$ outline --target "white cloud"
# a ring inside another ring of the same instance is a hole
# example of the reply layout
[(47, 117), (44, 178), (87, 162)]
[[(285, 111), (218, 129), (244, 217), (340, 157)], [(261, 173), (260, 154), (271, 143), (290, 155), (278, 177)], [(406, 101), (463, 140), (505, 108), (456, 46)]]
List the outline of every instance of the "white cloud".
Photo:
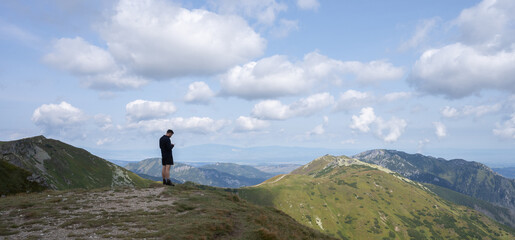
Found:
[(239, 14), (256, 20), (259, 24), (270, 25), (274, 23), (276, 18), (279, 13), (287, 10), (287, 5), (283, 3), (279, 3), (274, 0), (246, 0), (242, 1), (226, 0), (209, 1), (210, 6), (214, 7), (217, 11), (223, 14)]
[(319, 0), (297, 0), (297, 5), (300, 9), (305, 10), (317, 10), (320, 5), (321, 4), (317, 1)]
[(515, 52), (513, 49), (490, 53), (481, 52), (469, 46), (459, 43), (455, 43), (439, 49), (433, 49), (425, 51), (420, 58), (414, 65), (408, 81), (420, 90), (433, 94), (441, 94), (451, 98), (461, 98), (472, 94), (476, 94), (485, 89), (495, 89), (505, 91), (515, 92), (515, 58)]
[(483, 105), (475, 106), (467, 105), (459, 109), (452, 107), (448, 106), (444, 107), (441, 111), (442, 116), (446, 117), (447, 118), (454, 118), (458, 117), (471, 116), (480, 117), (487, 114), (492, 113), (498, 112), (501, 108), (501, 104), (494, 104), (492, 105)]
[(453, 118), (459, 116), (460, 114), (457, 109), (449, 106), (445, 106), (441, 111), (442, 116), (449, 118)]
[(436, 134), (438, 138), (442, 138), (447, 136), (447, 132), (446, 127), (442, 122), (433, 122), (433, 124), (435, 128), (435, 134)]
[(381, 139), (386, 142), (392, 142), (397, 141), (404, 131), (407, 125), (406, 120), (393, 117), (389, 121), (385, 121), (381, 118), (376, 116), (374, 112), (374, 109), (370, 107), (366, 107), (361, 109), (359, 116), (353, 115), (352, 118), (352, 122), (349, 127), (352, 129), (358, 130), (361, 132), (366, 133), (371, 130), (372, 124), (375, 128), (375, 135)]
[(130, 102), (126, 106), (126, 111), (127, 117), (130, 122), (136, 122), (138, 121), (152, 119), (165, 117), (173, 113), (177, 110), (175, 106), (172, 102), (164, 102), (141, 100), (140, 99)]
[(335, 110), (347, 111), (352, 109), (359, 108), (363, 107), (367, 105), (377, 104), (381, 104), (409, 98), (413, 96), (413, 94), (409, 92), (394, 92), (388, 93), (382, 96), (376, 96), (370, 92), (363, 92), (355, 90), (350, 89), (340, 94), (340, 98), (339, 98), (335, 107)]
[(471, 8), (463, 10), (458, 18), (453, 22), (461, 34), (459, 41), (439, 48), (430, 49), (424, 52), (414, 65), (408, 79), (411, 84), (421, 91), (437, 95), (443, 95), (449, 98), (461, 98), (471, 95), (480, 93), (484, 90), (490, 89), (502, 91), (515, 92), (515, 44), (515, 30), (513, 26), (515, 22), (515, 3), (510, 0), (484, 0), (477, 5)]
[(393, 92), (384, 95), (382, 100), (387, 101), (389, 102), (398, 100), (402, 99), (406, 99), (411, 97), (414, 95), (410, 92)]
[(52, 51), (43, 57), (43, 61), (54, 67), (68, 72), (80, 78), (82, 85), (86, 87), (100, 90), (138, 88), (146, 84), (147, 80), (140, 77), (134, 76), (127, 73), (126, 69), (119, 67), (108, 51), (93, 45), (79, 37), (75, 38), (62, 38), (55, 41), (52, 47)]
[(321, 85), (326, 82), (335, 82), (340, 81), (344, 78), (352, 76), (360, 83), (373, 83), (388, 80), (399, 79), (404, 73), (403, 68), (395, 67), (391, 63), (384, 61), (373, 61), (365, 63), (354, 61), (341, 61), (329, 58), (316, 52), (312, 52), (305, 55), (303, 60), (295, 63), (290, 62), (285, 56), (275, 55), (271, 57), (264, 58), (256, 62), (251, 62), (241, 66), (237, 66), (231, 69), (221, 77), (222, 94), (236, 96), (247, 99), (269, 98), (299, 94), (312, 90), (315, 85)]
[(278, 25), (271, 29), (271, 34), (276, 37), (279, 38), (283, 38), (287, 36), (293, 31), (295, 31), (299, 29), (298, 25), (298, 21), (294, 20), (280, 19)]
[(88, 117), (83, 111), (64, 101), (59, 104), (44, 104), (37, 108), (33, 113), (32, 120), (36, 125), (41, 127), (45, 133), (54, 134), (73, 138), (78, 137), (83, 137), (85, 136), (80, 130), (82, 124), (85, 123)]
[(173, 129), (176, 133), (180, 131), (199, 134), (203, 134), (214, 133), (218, 131), (229, 123), (228, 121), (224, 120), (215, 120), (211, 118), (207, 117), (192, 117), (188, 118), (176, 117), (178, 118), (164, 119), (158, 119), (144, 120), (136, 122), (129, 123), (126, 128), (134, 129), (138, 129), (142, 131), (149, 132), (161, 132), (167, 129)]
[(257, 118), (261, 119), (278, 120), (283, 120), (294, 117), (305, 116), (309, 116), (314, 114), (320, 111), (330, 105), (334, 103), (334, 98), (328, 93), (318, 93), (320, 94), (315, 94), (303, 99), (301, 99), (289, 105), (283, 105), (280, 101), (274, 100), (267, 100), (257, 103), (254, 107), (252, 111), (252, 115)]
[(344, 92), (345, 93), (340, 94), (340, 97), (336, 105), (336, 109), (339, 110), (348, 110), (365, 106), (370, 104), (374, 102), (375, 101), (375, 97), (370, 93), (366, 92), (362, 92), (355, 90), (350, 89)]
[(94, 116), (94, 120), (96, 124), (102, 131), (106, 131), (111, 129), (114, 127), (112, 121), (111, 116), (103, 114), (98, 114)]
[(372, 107), (366, 107), (366, 108), (362, 108), (359, 116), (353, 115), (352, 118), (352, 122), (350, 126), (351, 129), (355, 129), (365, 133), (370, 131), (370, 125), (375, 122), (377, 118)]
[(187, 94), (185, 96), (185, 100), (186, 102), (195, 103), (206, 104), (210, 102), (211, 100), (215, 95), (208, 85), (204, 82), (198, 81), (200, 82), (194, 82), (189, 85)]
[(500, 137), (505, 138), (511, 139), (515, 139), (515, 113), (512, 113), (509, 119), (501, 123), (497, 123), (495, 129), (493, 129), (493, 134)]
[(247, 24), (245, 20), (235, 15), (221, 15), (201, 9), (188, 10), (163, 1), (139, 1), (121, 0), (117, 6), (115, 13), (106, 24), (106, 26), (102, 31), (102, 37), (106, 40), (109, 50), (116, 60), (122, 63), (138, 74), (152, 78), (165, 79), (181, 76), (218, 73), (230, 67), (247, 61), (262, 54), (265, 48), (266, 41), (262, 38)]
[(323, 123), (316, 126), (310, 131), (307, 132), (307, 135), (321, 135), (325, 133), (325, 128), (327, 125), (329, 121), (329, 118), (326, 116), (324, 116), (323, 121)]
[(380, 137), (383, 141), (388, 142), (394, 142), (398, 140), (398, 139), (402, 134), (407, 125), (406, 121), (404, 119), (400, 119), (395, 117), (393, 117), (388, 121), (384, 121), (380, 118), (377, 118), (376, 122), (377, 126), (377, 130), (376, 132), (378, 137)]
[(496, 49), (508, 47), (513, 44), (515, 37), (515, 30), (513, 26), (515, 19), (513, 12), (515, 12), (515, 3), (511, 0), (484, 0), (475, 6), (462, 11), (459, 16), (454, 22), (459, 28), (461, 34), (460, 41), (466, 44), (485, 48)]
[(424, 42), (428, 35), (430, 31), (434, 28), (436, 24), (439, 20), (439, 18), (435, 17), (436, 18), (426, 19), (422, 21), (417, 25), (414, 35), (408, 40), (402, 43), (399, 48), (401, 51), (405, 51), (409, 49), (418, 47), (422, 42)]
[(260, 131), (265, 129), (270, 126), (270, 123), (267, 121), (251, 117), (241, 116), (237, 119), (236, 118), (234, 132), (238, 132)]

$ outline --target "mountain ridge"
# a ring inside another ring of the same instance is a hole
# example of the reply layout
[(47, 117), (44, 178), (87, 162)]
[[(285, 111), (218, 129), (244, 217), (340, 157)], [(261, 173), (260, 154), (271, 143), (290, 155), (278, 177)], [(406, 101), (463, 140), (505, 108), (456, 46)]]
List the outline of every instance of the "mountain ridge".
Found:
[[(22, 171), (27, 171), (31, 175), (25, 178), (30, 182), (36, 183), (44, 188), (63, 190), (63, 189), (82, 188), (115, 187), (113, 186), (148, 186), (150, 182), (125, 169), (94, 155), (83, 149), (75, 147), (57, 140), (47, 138), (43, 136), (37, 136), (8, 142), (3, 142), (0, 146), (0, 161), (14, 166), (18, 172)], [(21, 190), (12, 189), (12, 185), (10, 189), (3, 189), (0, 191), (8, 193), (20, 192)], [(23, 181), (18, 174), (18, 180)]]
[(474, 210), (443, 200), (422, 185), (388, 169), (377, 166), (344, 156), (335, 156), (327, 155), (316, 159), (289, 174), (279, 175), (255, 186), (242, 188), (238, 190), (241, 197), (256, 204), (275, 207), (285, 212), (304, 225), (317, 229), (327, 234), (344, 239), (409, 239), (475, 238), (510, 239), (514, 237), (512, 229), (496, 222)]

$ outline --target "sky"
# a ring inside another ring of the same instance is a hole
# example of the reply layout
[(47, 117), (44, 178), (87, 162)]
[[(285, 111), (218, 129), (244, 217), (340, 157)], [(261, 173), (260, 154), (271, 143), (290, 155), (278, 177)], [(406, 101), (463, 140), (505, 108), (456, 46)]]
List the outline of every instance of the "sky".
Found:
[(207, 144), (219, 144), (240, 147), (276, 146), (333, 149), (357, 153), (368, 149), (385, 148), (449, 158), (462, 158), (499, 166), (515, 164), (515, 28), (515, 2), (510, 0), (403, 1), (231, 0), (183, 1), (176, 0), (62, 1), (23, 1), (7, 0), (0, 3), (0, 141), (7, 141), (38, 135), (60, 140), (112, 159), (138, 160), (159, 155), (157, 140), (169, 128), (176, 132), (172, 139), (178, 149)]

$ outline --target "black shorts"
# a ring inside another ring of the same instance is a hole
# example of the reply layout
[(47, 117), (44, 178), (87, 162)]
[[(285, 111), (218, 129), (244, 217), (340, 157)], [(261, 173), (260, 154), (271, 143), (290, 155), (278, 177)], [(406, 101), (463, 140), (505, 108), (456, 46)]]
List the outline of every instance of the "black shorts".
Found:
[(169, 157), (165, 158), (162, 158), (162, 163), (163, 167), (165, 165), (174, 165), (173, 161), (173, 157)]

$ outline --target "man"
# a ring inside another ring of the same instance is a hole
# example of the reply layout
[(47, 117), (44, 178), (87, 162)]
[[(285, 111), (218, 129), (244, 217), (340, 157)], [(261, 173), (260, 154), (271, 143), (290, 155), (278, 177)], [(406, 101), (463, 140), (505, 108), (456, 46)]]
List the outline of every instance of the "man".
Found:
[(161, 137), (159, 141), (162, 157), (162, 166), (163, 164), (162, 172), (163, 184), (166, 185), (174, 186), (170, 179), (170, 169), (171, 165), (174, 165), (173, 161), (172, 150), (174, 146), (175, 145), (171, 143), (170, 137), (174, 134), (173, 130), (169, 129), (170, 130), (167, 130), (166, 134)]

